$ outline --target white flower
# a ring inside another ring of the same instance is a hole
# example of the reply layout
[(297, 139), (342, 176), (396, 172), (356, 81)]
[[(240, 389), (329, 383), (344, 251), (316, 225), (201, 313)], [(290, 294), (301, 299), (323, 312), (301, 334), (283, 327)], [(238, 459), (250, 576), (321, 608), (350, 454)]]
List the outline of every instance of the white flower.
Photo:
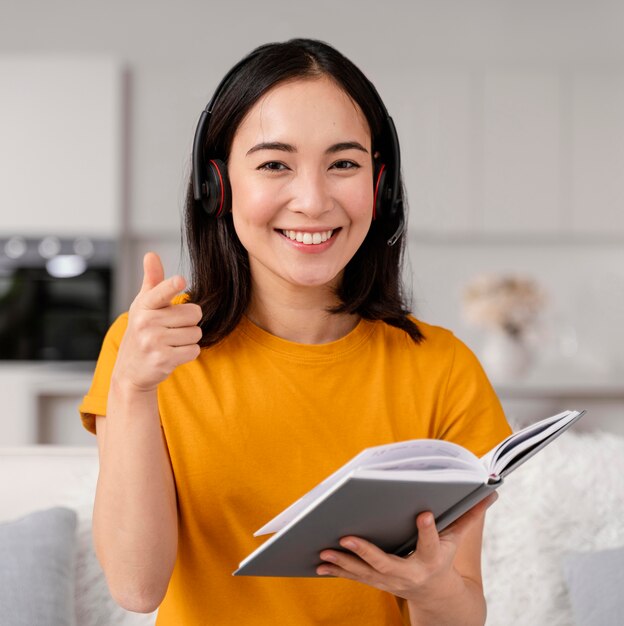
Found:
[(483, 274), (475, 277), (466, 287), (462, 295), (463, 313), (464, 318), (469, 324), (487, 328), (502, 329), (514, 336), (518, 336), (525, 332), (533, 325), (546, 302), (546, 295), (530, 277), (514, 274), (503, 275), (489, 274)]

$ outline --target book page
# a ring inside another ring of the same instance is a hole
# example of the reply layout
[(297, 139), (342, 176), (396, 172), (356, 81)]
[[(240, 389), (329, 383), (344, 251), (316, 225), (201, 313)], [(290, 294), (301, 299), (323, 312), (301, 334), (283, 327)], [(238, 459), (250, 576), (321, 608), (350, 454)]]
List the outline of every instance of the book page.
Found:
[(418, 439), (382, 445), (365, 449), (310, 491), (299, 499), (254, 533), (255, 536), (276, 532), (297, 516), (306, 506), (331, 488), (353, 470), (362, 467), (366, 467), (384, 462), (400, 463), (402, 461), (412, 461), (416, 457), (442, 457), (462, 459), (472, 464), (479, 463), (478, 457), (458, 444), (447, 441), (431, 439)]
[(399, 470), (392, 470), (380, 469), (373, 467), (359, 468), (353, 471), (353, 477), (381, 481), (405, 481), (435, 483), (456, 483), (485, 484), (487, 480), (483, 467), (475, 467), (471, 465), (462, 467), (438, 469), (416, 469), (402, 468)]
[(368, 465), (363, 469), (370, 470), (378, 470), (396, 473), (402, 472), (413, 471), (433, 472), (434, 471), (462, 471), (476, 474), (484, 479), (488, 479), (482, 464), (475, 464), (474, 461), (468, 461), (462, 458), (454, 457), (448, 457), (432, 456), (430, 457), (415, 457), (398, 461), (392, 461), (372, 465)]
[(574, 411), (567, 411), (552, 417), (542, 420), (523, 429), (512, 435), (492, 451), (482, 458), (482, 462), (488, 463), (487, 468), (489, 475), (500, 476), (506, 471), (510, 471), (522, 462), (530, 457), (549, 441), (556, 437), (584, 414), (584, 412)]
[(570, 414), (570, 411), (565, 411), (531, 424), (511, 434), (487, 453), (480, 458), (483, 465), (489, 472), (493, 472), (495, 461), (499, 458), (506, 452), (513, 448), (520, 442), (532, 436), (537, 432), (542, 431), (553, 423)]

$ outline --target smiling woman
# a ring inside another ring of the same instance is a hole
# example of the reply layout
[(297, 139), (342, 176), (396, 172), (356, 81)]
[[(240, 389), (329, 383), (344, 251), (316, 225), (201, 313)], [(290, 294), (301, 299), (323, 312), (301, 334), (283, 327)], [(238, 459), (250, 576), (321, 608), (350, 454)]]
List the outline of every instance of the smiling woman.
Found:
[[(248, 254), (251, 273), (251, 302), (246, 314), (265, 330), (280, 336), (290, 327), (290, 339), (304, 343), (320, 343), (337, 339), (353, 328), (357, 322), (357, 316), (336, 316), (345, 322), (334, 327), (323, 320), (325, 308), (341, 304), (336, 295), (332, 296), (329, 288), (336, 291), (342, 279), (344, 269), (364, 240), (371, 226), (373, 198), (373, 165), (370, 151), (371, 137), (367, 121), (361, 110), (333, 80), (321, 77), (278, 84), (257, 101), (238, 128), (229, 153), (228, 170), (231, 185), (236, 192), (232, 199), (232, 215), (236, 234)], [(301, 327), (297, 338), (289, 316), (295, 305)], [(322, 329), (322, 334), (310, 335), (312, 323)], [(276, 138), (267, 142), (261, 140), (266, 137)], [(333, 234), (323, 240), (322, 233)], [(295, 234), (284, 237), (282, 231)], [(322, 323), (314, 323), (312, 316)]]
[(159, 606), (157, 626), (185, 624), (388, 626), (429, 623), (483, 626), (485, 610), (479, 565), (485, 502), (477, 506), (439, 535), (428, 512), (413, 510), (420, 537), (415, 552), (403, 559), (356, 537), (343, 537), (344, 552), (329, 549), (318, 554), (317, 580), (231, 576), (240, 561), (258, 546), (253, 532), (363, 449), (405, 439), (440, 438), (458, 443), (480, 457), (510, 433), (497, 397), (472, 352), (446, 329), (424, 323), (411, 315), (404, 299), (401, 278), (405, 223), (398, 139), (393, 123), (374, 87), (351, 61), (322, 41), (297, 39), (259, 47), (228, 73), (202, 115), (196, 131), (186, 207), (186, 236), (193, 278), (187, 291), (181, 275), (166, 280), (158, 255), (145, 255), (143, 284), (129, 311), (116, 320), (104, 341), (91, 390), (80, 408), (84, 425), (98, 436), (101, 464), (94, 514), (94, 538), (113, 596), (128, 609), (148, 612)]
[[(342, 336), (361, 319), (380, 320), (404, 330), (415, 342), (422, 339), (418, 325), (410, 318), (401, 283), (405, 222), (398, 142), (394, 125), (373, 85), (354, 64), (330, 47), (311, 40), (293, 40), (285, 44), (261, 46), (240, 63), (224, 78), (200, 120), (194, 146), (194, 167), (187, 197), (186, 230), (192, 277), (189, 298), (203, 307), (201, 346), (212, 346), (230, 333), (245, 315), (267, 331), (301, 343), (322, 343)], [(225, 190), (217, 211), (197, 211), (198, 199), (206, 210), (211, 182), (214, 177), (213, 199)], [(207, 169), (205, 196), (197, 173)], [(333, 231), (326, 242), (319, 233)], [(296, 323), (290, 318), (296, 308)], [(394, 245), (384, 245), (390, 237)]]

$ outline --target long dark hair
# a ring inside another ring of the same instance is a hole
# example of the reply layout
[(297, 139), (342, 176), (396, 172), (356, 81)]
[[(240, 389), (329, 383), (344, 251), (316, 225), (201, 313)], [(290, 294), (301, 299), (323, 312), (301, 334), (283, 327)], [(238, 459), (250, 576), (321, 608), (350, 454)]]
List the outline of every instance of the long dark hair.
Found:
[[(384, 122), (383, 114), (366, 78), (354, 64), (331, 46), (321, 41), (308, 39), (292, 39), (286, 42), (266, 44), (255, 49), (252, 56), (228, 82), (214, 104), (204, 147), (204, 154), (227, 161), (235, 132), (249, 110), (264, 93), (279, 83), (294, 79), (327, 76), (335, 81), (361, 108), (371, 128), (373, 154), (379, 149), (383, 161), (384, 139), (381, 132)], [(232, 332), (247, 309), (251, 294), (251, 279), (248, 255), (236, 234), (231, 212), (220, 218), (211, 217), (195, 204), (191, 179), (186, 196), (184, 224), (190, 263), (191, 283), (188, 291), (189, 299), (202, 307), (203, 315), (200, 324), (204, 335), (198, 345), (205, 347), (215, 344)], [(378, 219), (373, 221), (365, 239), (344, 270), (343, 279), (336, 291), (340, 304), (326, 309), (331, 313), (355, 313), (368, 320), (379, 320), (403, 330), (418, 344), (424, 339), (420, 329), (408, 316), (401, 275), (405, 246), (405, 231), (393, 246), (387, 246), (388, 226)]]

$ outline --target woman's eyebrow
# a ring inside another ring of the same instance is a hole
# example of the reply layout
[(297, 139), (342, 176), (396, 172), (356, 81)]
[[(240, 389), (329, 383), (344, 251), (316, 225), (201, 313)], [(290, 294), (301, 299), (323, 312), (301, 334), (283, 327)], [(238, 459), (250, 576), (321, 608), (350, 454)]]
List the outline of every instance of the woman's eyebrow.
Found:
[[(248, 156), (255, 152), (262, 150), (277, 150), (294, 153), (297, 152), (296, 147), (290, 144), (279, 142), (262, 142), (252, 147), (245, 155)], [(358, 141), (347, 141), (334, 144), (325, 151), (326, 154), (330, 154), (351, 149), (356, 149), (368, 154), (368, 150), (362, 146)]]
[(333, 153), (351, 149), (356, 149), (368, 154), (368, 150), (364, 147), (357, 141), (347, 141), (338, 143), (331, 146), (326, 150), (326, 154)]
[(278, 150), (288, 152), (297, 152), (296, 148), (293, 145), (281, 142), (262, 142), (252, 147), (245, 155), (248, 156), (255, 152), (263, 150)]

